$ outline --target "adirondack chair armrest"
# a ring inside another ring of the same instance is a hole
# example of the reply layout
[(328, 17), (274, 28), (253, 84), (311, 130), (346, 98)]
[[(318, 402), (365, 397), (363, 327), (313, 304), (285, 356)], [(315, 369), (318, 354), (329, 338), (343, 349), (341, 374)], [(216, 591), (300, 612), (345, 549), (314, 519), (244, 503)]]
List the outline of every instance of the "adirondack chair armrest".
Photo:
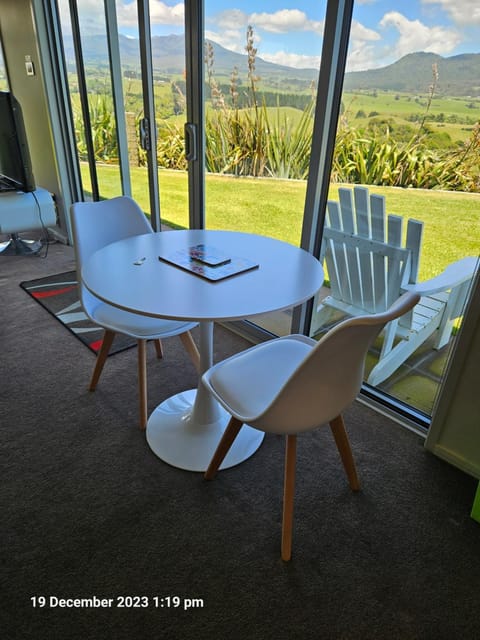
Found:
[(472, 278), (477, 267), (478, 259), (472, 256), (461, 259), (451, 264), (439, 275), (429, 280), (420, 283), (403, 285), (402, 290), (407, 291), (414, 291), (422, 295), (431, 295), (437, 293), (446, 291), (464, 283)]

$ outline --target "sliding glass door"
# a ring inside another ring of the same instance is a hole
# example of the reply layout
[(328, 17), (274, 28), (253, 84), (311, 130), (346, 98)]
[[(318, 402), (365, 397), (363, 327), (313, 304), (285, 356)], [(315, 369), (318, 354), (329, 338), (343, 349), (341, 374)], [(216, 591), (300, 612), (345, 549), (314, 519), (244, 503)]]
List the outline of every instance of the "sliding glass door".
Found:
[(0, 90), (8, 90), (8, 80), (6, 72), (5, 62), (4, 62), (2, 45), (1, 38), (0, 41)]
[[(130, 192), (159, 228), (160, 221), (171, 228), (200, 227), (230, 229), (272, 236), (302, 247), (323, 258), (322, 232), (327, 200), (338, 200), (338, 187), (360, 185), (385, 196), (387, 212), (423, 222), (419, 281), (427, 280), (466, 255), (478, 255), (478, 236), (470, 232), (478, 222), (478, 135), (476, 98), (462, 96), (468, 86), (473, 93), (476, 74), (462, 75), (464, 86), (451, 97), (441, 83), (449, 67), (433, 53), (417, 53), (430, 46), (421, 33), (438, 34), (434, 15), (429, 15), (423, 29), (415, 30), (422, 3), (413, 3), (401, 14), (387, 1), (354, 5), (352, 0), (301, 3), (289, 9), (274, 1), (259, 10), (255, 3), (211, 0), (112, 2), (97, 5), (81, 0), (63, 0), (65, 29), (64, 44), (86, 197), (108, 197)], [(366, 384), (366, 391), (406, 411), (413, 409), (427, 424), (446, 363), (461, 321), (461, 312), (442, 350), (432, 349), (428, 341), (380, 384)], [(325, 286), (314, 305), (248, 319), (240, 327), (257, 339), (299, 330), (319, 337), (329, 324), (320, 322), (320, 300), (331, 293), (328, 269)], [(465, 175), (452, 167), (450, 184), (432, 183), (446, 175), (450, 160), (466, 171)], [(369, 356), (366, 379), (381, 354), (381, 340)], [(410, 165), (422, 150), (423, 165)], [(69, 24), (76, 10), (78, 25)], [(406, 38), (407, 29), (417, 37)]]
[(76, 138), (77, 153), (80, 163), (84, 198), (97, 200), (122, 194), (132, 195), (150, 216), (155, 227), (159, 227), (160, 213), (157, 155), (157, 123), (155, 107), (156, 80), (152, 64), (152, 41), (150, 29), (150, 9), (148, 1), (128, 5), (110, 0), (95, 4), (79, 0), (59, 0), (63, 50), (68, 76), (68, 84)]
[[(271, 1), (263, 10), (254, 2), (205, 0), (205, 114), (206, 213), (205, 222), (207, 229), (223, 228), (271, 236), (296, 245), (301, 242), (320, 62), (325, 20), (326, 3), (298, 2), (293, 9), (285, 9), (285, 3)], [(250, 319), (252, 324), (276, 335), (290, 333), (292, 316), (291, 309)]]
[[(339, 190), (360, 185), (384, 198), (386, 214), (394, 214), (389, 233), (393, 236), (393, 224), (403, 225), (403, 231), (394, 244), (414, 246), (413, 235), (420, 236), (418, 260), (414, 249), (404, 284), (422, 283), (423, 299), (410, 323), (399, 327), (391, 346), (381, 337), (373, 347), (367, 361), (366, 390), (372, 397), (393, 404), (404, 413), (412, 412), (425, 426), (429, 422), (461, 324), (476, 259), (480, 253), (479, 141), (480, 102), (478, 95), (476, 41), (471, 39), (475, 27), (468, 27), (469, 7), (455, 9), (447, 3), (438, 3), (438, 12), (426, 12), (424, 2), (411, 2), (406, 6), (382, 0), (375, 3), (355, 3), (346, 73), (344, 79), (328, 198), (334, 202), (339, 202)], [(333, 273), (327, 275), (326, 304), (319, 298), (313, 312), (312, 327), (316, 336), (350, 313), (370, 312), (374, 307), (367, 298), (375, 288), (374, 264), (360, 264), (366, 258), (352, 245), (328, 242)], [(347, 233), (359, 231), (356, 227), (348, 228), (332, 218), (331, 223)], [(372, 226), (364, 232), (367, 239), (378, 240), (377, 232)], [(386, 262), (381, 278), (393, 276)], [(443, 289), (436, 277), (446, 270)], [(345, 212), (345, 202), (339, 210)], [(455, 286), (464, 277), (463, 284)]]

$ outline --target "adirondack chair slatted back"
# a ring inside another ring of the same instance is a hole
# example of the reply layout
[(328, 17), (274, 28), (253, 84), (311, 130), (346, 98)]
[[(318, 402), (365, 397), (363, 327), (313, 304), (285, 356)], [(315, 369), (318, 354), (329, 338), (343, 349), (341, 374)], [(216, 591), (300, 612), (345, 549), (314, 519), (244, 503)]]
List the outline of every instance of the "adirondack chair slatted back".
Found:
[[(408, 221), (405, 246), (402, 246), (403, 220), (400, 216), (385, 214), (385, 197), (369, 193), (365, 187), (356, 187), (353, 189), (339, 188), (339, 202), (328, 200), (326, 221), (324, 232), (324, 255), (330, 282), (332, 296), (346, 304), (372, 313), (385, 312), (401, 294), (402, 285), (413, 283), (417, 281), (423, 223), (413, 220)], [(403, 321), (408, 323), (409, 319)]]
[(312, 318), (311, 335), (320, 335), (330, 323), (339, 321), (332, 311), (350, 317), (385, 312), (406, 290), (415, 291), (421, 296), (414, 308), (385, 326), (377, 361), (368, 375), (367, 382), (375, 387), (393, 374), (428, 339), (434, 349), (440, 349), (449, 342), (455, 319), (460, 315), (478, 263), (478, 258), (473, 256), (463, 258), (449, 265), (439, 274), (429, 280), (418, 283), (418, 276), (423, 227), (423, 223), (412, 219), (406, 221), (398, 215), (386, 214), (384, 197), (369, 193), (367, 188), (356, 186), (352, 188), (339, 188), (339, 201), (328, 200), (320, 259), (324, 262), (330, 283), (330, 295), (318, 295), (316, 311)]

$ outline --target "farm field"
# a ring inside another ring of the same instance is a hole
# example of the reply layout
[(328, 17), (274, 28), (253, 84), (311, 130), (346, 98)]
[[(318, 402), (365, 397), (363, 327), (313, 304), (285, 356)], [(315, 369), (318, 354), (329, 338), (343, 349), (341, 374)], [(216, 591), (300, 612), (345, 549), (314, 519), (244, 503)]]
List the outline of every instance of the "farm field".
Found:
[[(397, 125), (407, 125), (415, 129), (416, 123), (410, 119), (415, 115), (420, 122), (427, 106), (426, 96), (416, 96), (388, 91), (364, 91), (366, 92), (344, 93), (342, 101), (344, 112), (350, 124), (358, 128), (364, 127), (372, 120), (392, 119)], [(456, 146), (459, 142), (463, 142), (469, 137), (474, 125), (480, 118), (480, 100), (460, 97), (433, 97), (428, 113), (434, 120), (427, 120), (426, 125), (431, 131), (449, 134), (452, 143)]]
[[(208, 228), (229, 229), (254, 232), (275, 237), (298, 245), (300, 240), (306, 183), (302, 181), (270, 179), (238, 178), (207, 174), (206, 179), (207, 199), (206, 212)], [(480, 255), (480, 194), (371, 186), (370, 191), (386, 197), (387, 212), (424, 221), (423, 252), (420, 267), (420, 279), (424, 280), (439, 274), (448, 264), (468, 255)], [(159, 175), (162, 222), (178, 229), (188, 225), (188, 205), (186, 172), (160, 169)], [(120, 195), (117, 166), (98, 164), (98, 174), (102, 197), (106, 198)], [(149, 210), (147, 171), (143, 168), (132, 168), (131, 173), (134, 196), (145, 211)], [(332, 184), (329, 198), (338, 200), (338, 184)], [(81, 163), (85, 184), (88, 184), (88, 170), (86, 164)]]

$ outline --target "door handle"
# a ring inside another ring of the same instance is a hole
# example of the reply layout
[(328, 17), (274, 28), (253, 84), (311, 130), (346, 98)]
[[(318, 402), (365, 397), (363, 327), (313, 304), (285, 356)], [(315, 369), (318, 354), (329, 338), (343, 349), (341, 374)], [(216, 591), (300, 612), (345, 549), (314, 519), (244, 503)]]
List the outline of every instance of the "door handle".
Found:
[(142, 118), (139, 123), (139, 131), (140, 145), (142, 149), (146, 151), (150, 151), (151, 147), (150, 134), (150, 124), (148, 118)]
[(185, 145), (185, 149), (186, 159), (188, 162), (197, 160), (197, 129), (195, 124), (189, 123), (185, 123), (184, 127)]

